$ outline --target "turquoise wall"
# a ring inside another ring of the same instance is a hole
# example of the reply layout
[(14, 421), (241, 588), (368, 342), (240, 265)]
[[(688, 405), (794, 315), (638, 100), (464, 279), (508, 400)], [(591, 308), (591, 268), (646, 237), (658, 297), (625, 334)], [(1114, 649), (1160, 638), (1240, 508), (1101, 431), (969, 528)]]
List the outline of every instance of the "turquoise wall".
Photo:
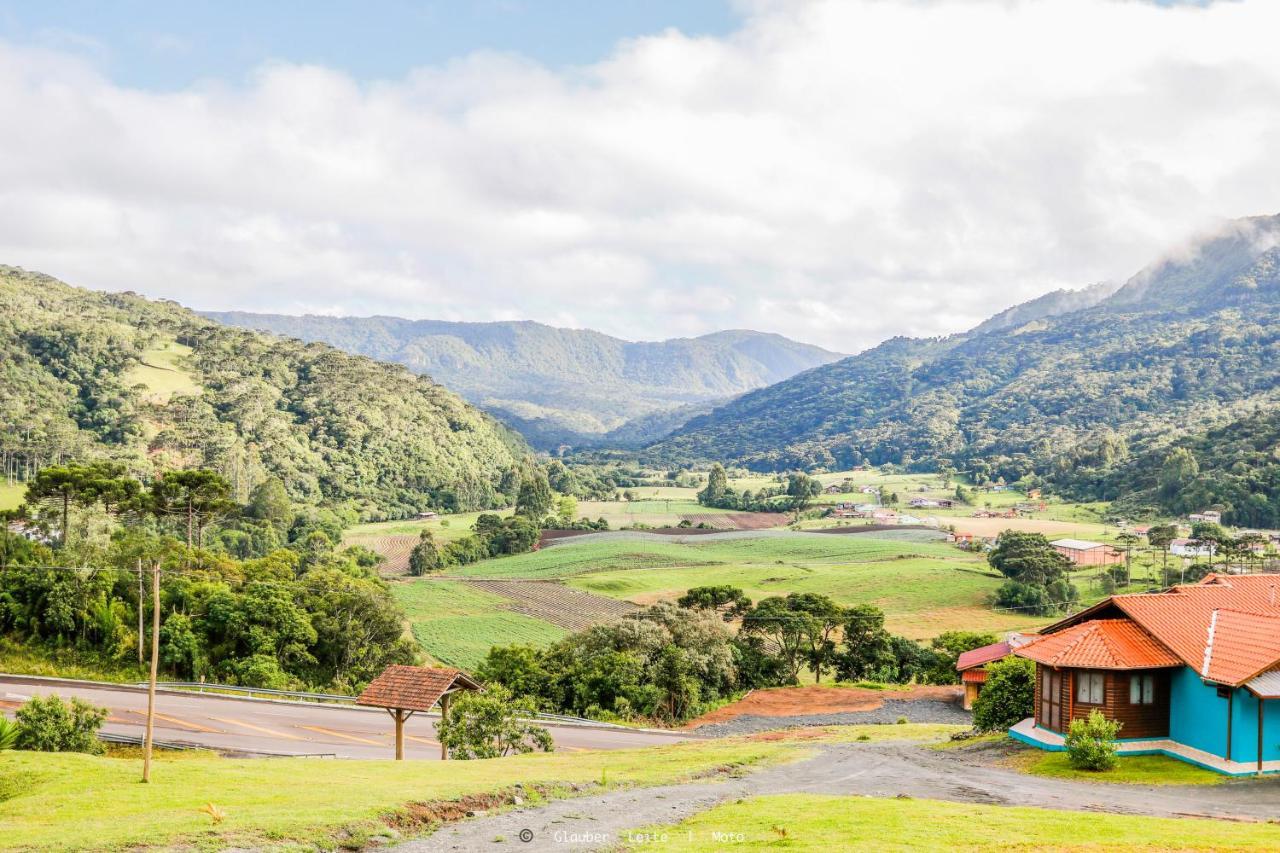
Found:
[[(1171, 679), (1170, 739), (1224, 758), (1227, 754), (1227, 698), (1218, 698), (1216, 686), (1206, 685), (1192, 669), (1184, 667), (1174, 673)], [(1243, 688), (1236, 688), (1231, 702), (1232, 724), (1232, 742), (1231, 757), (1233, 761), (1249, 762), (1257, 760), (1257, 717), (1258, 699)], [(1263, 760), (1280, 760), (1280, 700), (1268, 700), (1264, 707)]]

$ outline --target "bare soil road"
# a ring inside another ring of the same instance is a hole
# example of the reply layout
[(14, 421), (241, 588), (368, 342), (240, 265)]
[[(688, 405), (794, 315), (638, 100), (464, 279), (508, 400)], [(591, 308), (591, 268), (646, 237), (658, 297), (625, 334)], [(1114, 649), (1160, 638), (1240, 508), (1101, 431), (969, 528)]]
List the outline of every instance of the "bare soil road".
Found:
[[(905, 742), (819, 745), (819, 755), (801, 762), (764, 769), (741, 778), (615, 791), (470, 819), (447, 826), (428, 837), (395, 846), (400, 853), (427, 853), (431, 851), (490, 851), (508, 849), (583, 851), (607, 850), (637, 842), (628, 833), (645, 826), (674, 823), (725, 802), (752, 796), (792, 793), (841, 794), (891, 798), (899, 796), (996, 805), (1035, 805), (1055, 809), (1160, 816), (1266, 820), (1280, 816), (1280, 779), (1234, 781), (1212, 786), (1142, 786), (1072, 781), (1031, 776), (994, 763), (983, 751), (954, 750), (938, 751)], [(982, 826), (974, 826), (975, 841), (981, 841)]]

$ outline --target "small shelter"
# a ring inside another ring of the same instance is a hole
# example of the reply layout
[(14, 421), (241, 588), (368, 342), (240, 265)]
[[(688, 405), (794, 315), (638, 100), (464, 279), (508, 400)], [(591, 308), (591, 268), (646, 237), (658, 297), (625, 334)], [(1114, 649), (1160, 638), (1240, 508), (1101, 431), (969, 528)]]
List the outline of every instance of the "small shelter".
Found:
[[(404, 665), (391, 665), (371, 682), (356, 700), (356, 704), (385, 708), (395, 721), (395, 760), (404, 760), (404, 723), (416, 712), (428, 712), (439, 703), (442, 719), (447, 715), (450, 697), (460, 690), (483, 690), (482, 686), (467, 674), (455, 668), (434, 668)], [(441, 743), (441, 759), (447, 758), (447, 748)]]

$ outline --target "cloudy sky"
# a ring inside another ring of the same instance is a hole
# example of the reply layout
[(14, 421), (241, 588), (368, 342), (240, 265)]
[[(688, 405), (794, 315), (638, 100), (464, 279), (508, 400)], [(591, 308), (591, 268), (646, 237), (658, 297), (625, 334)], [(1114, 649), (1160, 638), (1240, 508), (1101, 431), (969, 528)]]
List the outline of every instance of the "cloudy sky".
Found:
[(1055, 289), (1126, 277), (1164, 250), (1223, 218), (1280, 212), (1280, 4), (1273, 0), (1163, 5), (1137, 0), (881, 0), (591, 3), (587, 2), (185, 3), (0, 2), (0, 260), (98, 289), (130, 289), (201, 308), (483, 320), (527, 318), (645, 340), (731, 328), (767, 329), (850, 353), (894, 334), (933, 335), (964, 329), (1005, 306)]

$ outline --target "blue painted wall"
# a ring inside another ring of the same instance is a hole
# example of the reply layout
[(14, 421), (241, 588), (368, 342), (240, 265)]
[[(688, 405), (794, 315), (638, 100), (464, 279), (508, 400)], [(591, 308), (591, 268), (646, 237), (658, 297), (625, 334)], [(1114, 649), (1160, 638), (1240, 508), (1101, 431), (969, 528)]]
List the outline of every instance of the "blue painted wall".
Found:
[[(1227, 754), (1227, 725), (1228, 699), (1218, 697), (1216, 687), (1204, 684), (1196, 672), (1187, 666), (1174, 672), (1171, 681), (1170, 739), (1224, 758)], [(1231, 760), (1247, 762), (1257, 761), (1257, 698), (1243, 688), (1236, 688), (1231, 702), (1232, 728)], [(1280, 760), (1280, 700), (1268, 700), (1264, 707), (1263, 760)]]

